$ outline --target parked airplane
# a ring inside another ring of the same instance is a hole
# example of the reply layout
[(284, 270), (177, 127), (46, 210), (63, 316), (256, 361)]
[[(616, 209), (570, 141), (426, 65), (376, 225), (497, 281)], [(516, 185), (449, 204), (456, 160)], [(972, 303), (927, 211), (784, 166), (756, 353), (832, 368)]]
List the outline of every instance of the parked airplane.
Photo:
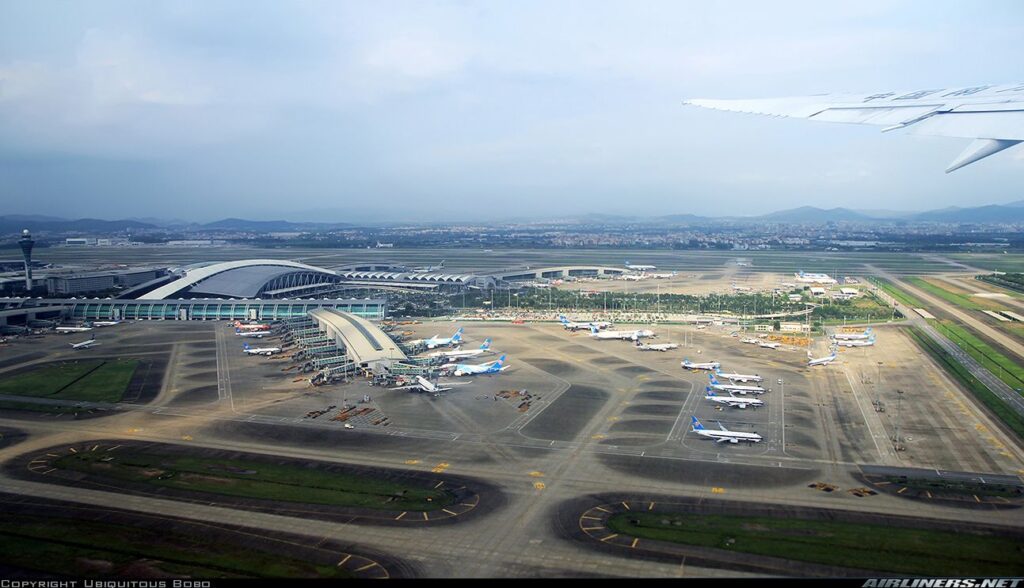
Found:
[(80, 326), (75, 327), (65, 326), (56, 327), (56, 332), (63, 334), (67, 334), (92, 331), (93, 329), (92, 327)]
[(420, 344), (424, 345), (429, 349), (433, 349), (442, 346), (454, 346), (460, 343), (462, 339), (463, 328), (461, 326), (452, 336), (447, 338), (436, 335), (428, 339), (418, 340), (411, 342), (414, 346)]
[(391, 388), (389, 390), (401, 390), (406, 389), (413, 390), (417, 390), (437, 395), (442, 392), (450, 390), (455, 386), (468, 384), (471, 382), (451, 383), (446, 386), (441, 386), (434, 382), (432, 382), (422, 376), (416, 376), (414, 383)]
[(717, 369), (713, 372), (718, 376), (733, 381), (746, 382), (750, 381), (755, 382), (759, 382), (764, 381), (762, 377), (756, 374), (752, 375), (733, 373), (724, 373)]
[(831, 355), (824, 357), (815, 359), (810, 356), (810, 352), (808, 355), (808, 367), (811, 367), (819, 365), (826, 365), (834, 361), (837, 357), (835, 350), (835, 348), (833, 348)]
[(633, 273), (629, 274), (622, 274), (621, 279), (629, 281), (640, 281), (644, 280), (648, 278), (648, 274), (644, 273)]
[(414, 272), (433, 272), (442, 270), (444, 268), (444, 264), (446, 260), (442, 260), (438, 265), (434, 266), (429, 265), (416, 268), (413, 269)]
[(719, 422), (720, 431), (706, 430), (702, 424), (696, 416), (691, 416), (691, 431), (696, 433), (700, 436), (713, 439), (717, 443), (721, 443), (728, 442), (734, 444), (741, 442), (748, 442), (757, 443), (762, 441), (762, 437), (756, 433), (750, 433), (731, 431), (727, 429)]
[(747, 406), (758, 407), (765, 405), (762, 400), (754, 398), (737, 398), (730, 393), (729, 396), (718, 396), (710, 387), (706, 387), (706, 392), (705, 399), (724, 405), (741, 409), (745, 409)]
[(907, 128), (911, 134), (969, 138), (974, 140), (946, 169), (948, 173), (1021, 143), (1024, 137), (1020, 114), (1024, 106), (1024, 83), (998, 85), (988, 84), (962, 88), (931, 88), (912, 91), (889, 91), (864, 95), (828, 94), (809, 97), (729, 100), (704, 99), (688, 100), (683, 103), (714, 109), (809, 119), (815, 121), (879, 125), (883, 132)]
[(597, 339), (606, 340), (610, 339), (623, 340), (631, 340), (636, 341), (642, 338), (654, 337), (655, 335), (653, 331), (641, 329), (626, 331), (612, 331), (608, 330), (604, 331), (599, 330), (596, 326), (591, 326), (591, 336)]
[(745, 395), (750, 393), (759, 395), (765, 393), (765, 388), (758, 386), (750, 386), (731, 384), (723, 384), (718, 381), (714, 374), (709, 374), (709, 380), (712, 388), (731, 393), (735, 392)]
[(454, 369), (453, 374), (456, 376), (473, 375), (481, 375), (499, 373), (511, 367), (504, 364), (506, 356), (502, 355), (498, 360), (481, 364), (451, 364), (445, 367), (451, 367)]
[(657, 266), (651, 265), (632, 264), (627, 261), (623, 264), (626, 268), (634, 271), (639, 271), (641, 272), (655, 270)]
[(248, 343), (243, 343), (243, 352), (250, 355), (261, 355), (270, 356), (283, 351), (280, 347), (252, 348)]
[(603, 321), (579, 322), (570, 321), (563, 315), (559, 315), (559, 319), (563, 327), (567, 330), (575, 331), (585, 329), (591, 329), (596, 326), (599, 329), (605, 329), (611, 326), (611, 322)]
[(674, 271), (670, 272), (654, 273), (654, 272), (647, 273), (648, 276), (655, 279), (667, 279), (672, 278), (678, 275), (678, 271)]
[(262, 338), (266, 334), (270, 334), (265, 331), (258, 330), (254, 331), (244, 331), (236, 327), (235, 332), (236, 336), (245, 337), (249, 337)]
[(758, 346), (763, 348), (776, 349), (780, 347), (780, 343), (762, 341), (758, 341)]
[(743, 338), (745, 339), (741, 339), (741, 343), (751, 344), (755, 344), (755, 345), (760, 343), (760, 340), (756, 338)]
[(77, 350), (82, 349), (86, 349), (99, 344), (94, 336), (88, 340), (83, 341), (78, 343), (74, 343), (70, 344), (72, 349)]
[(268, 324), (255, 324), (251, 323), (247, 324), (240, 321), (234, 321), (234, 325), (237, 330), (248, 331), (269, 331), (272, 327)]
[(458, 348), (451, 351), (441, 351), (430, 354), (430, 357), (450, 359), (458, 359), (474, 357), (489, 352), (491, 343), (491, 339), (487, 338), (479, 348), (474, 350), (469, 350), (463, 351)]
[(636, 349), (643, 351), (657, 351), (666, 352), (670, 350), (678, 348), (680, 344), (672, 343), (662, 343), (644, 344), (637, 340), (636, 343)]
[(741, 286), (734, 283), (731, 286), (733, 290), (741, 292), (746, 292), (751, 291), (754, 289), (752, 287), (746, 286)]
[(871, 327), (867, 327), (862, 333), (836, 333), (832, 335), (832, 338), (836, 340), (865, 340), (872, 337), (872, 331)]
[(864, 340), (838, 340), (834, 341), (835, 345), (846, 347), (860, 347), (873, 346), (875, 342), (875, 338), (872, 334), (868, 339)]
[(807, 273), (800, 269), (795, 275), (795, 282), (811, 284), (837, 284), (836, 280), (827, 274), (821, 273)]
[(685, 369), (694, 370), (707, 370), (712, 371), (720, 368), (720, 363), (716, 361), (700, 363), (691, 362), (687, 359), (684, 358), (680, 365)]
[(117, 320), (115, 321), (93, 321), (89, 324), (94, 327), (102, 327), (113, 326), (117, 325), (121, 323), (121, 321)]

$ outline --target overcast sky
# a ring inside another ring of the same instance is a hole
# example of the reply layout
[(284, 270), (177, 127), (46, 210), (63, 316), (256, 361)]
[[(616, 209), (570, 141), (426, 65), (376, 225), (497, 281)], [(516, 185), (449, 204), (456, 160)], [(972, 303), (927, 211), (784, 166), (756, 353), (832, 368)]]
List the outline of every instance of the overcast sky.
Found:
[(879, 133), (877, 127), (820, 124), (682, 107), (683, 98), (751, 98), (834, 92), (867, 92), (1024, 81), (1024, 3), (1017, 1), (821, 2), (635, 2), (484, 0), (469, 2), (43, 1), (0, 0), (0, 213), (112, 218), (152, 216), (204, 221), (229, 216), (299, 220), (472, 219), (588, 213), (745, 215), (804, 205), (910, 210), (1017, 200), (1024, 197), (1024, 148), (1019, 147), (949, 175), (942, 173), (968, 140)]

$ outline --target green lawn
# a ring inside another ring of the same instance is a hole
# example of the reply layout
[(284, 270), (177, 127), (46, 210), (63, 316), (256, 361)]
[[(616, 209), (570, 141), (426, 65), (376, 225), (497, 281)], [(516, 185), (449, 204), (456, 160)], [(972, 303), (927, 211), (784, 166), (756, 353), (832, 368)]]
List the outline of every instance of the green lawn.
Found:
[(867, 278), (882, 290), (887, 293), (901, 303), (911, 308), (922, 308), (926, 306), (915, 297), (898, 288), (886, 279), (874, 277)]
[(928, 334), (913, 326), (908, 332), (912, 339), (940, 365), (949, 375), (977, 398), (1020, 437), (1024, 439), (1024, 419), (1003, 401), (984, 384), (969, 372), (965, 367), (942, 348)]
[(1020, 557), (1024, 541), (952, 531), (927, 530), (837, 521), (825, 521), (731, 515), (696, 515), (677, 513), (628, 512), (613, 515), (607, 524), (613, 531), (631, 536), (830, 565), (876, 571), (929, 576), (1012, 576), (1024, 573), (1024, 558)]
[(973, 358), (1012, 388), (1019, 390), (1024, 389), (1024, 366), (1007, 357), (965, 328), (950, 321), (931, 321), (936, 328), (960, 347)]
[(0, 563), (46, 572), (89, 577), (115, 577), (125, 574), (127, 567), (143, 565), (152, 574), (170, 574), (206, 578), (257, 577), (284, 578), (343, 578), (351, 576), (346, 571), (333, 565), (318, 564), (220, 541), (214, 543), (201, 534), (186, 535), (167, 531), (62, 518), (15, 517), (0, 522)]
[(162, 455), (128, 450), (112, 452), (81, 452), (63, 456), (52, 463), (57, 468), (87, 472), (94, 475), (164, 487), (208, 493), (270, 500), (282, 502), (360, 507), (394, 511), (430, 511), (442, 509), (454, 502), (454, 496), (443, 490), (428, 489), (375, 478), (307, 468), (296, 465), (284, 465), (244, 460)]
[(4, 377), (0, 382), (0, 394), (49, 398), (65, 400), (103, 402), (116, 402), (120, 401), (139, 362), (134, 359), (104, 360), (93, 359), (43, 365), (25, 373)]
[(976, 302), (969, 297), (949, 290), (927, 281), (919, 277), (911, 277), (906, 279), (907, 282), (929, 293), (955, 305), (970, 310), (988, 310), (989, 308)]

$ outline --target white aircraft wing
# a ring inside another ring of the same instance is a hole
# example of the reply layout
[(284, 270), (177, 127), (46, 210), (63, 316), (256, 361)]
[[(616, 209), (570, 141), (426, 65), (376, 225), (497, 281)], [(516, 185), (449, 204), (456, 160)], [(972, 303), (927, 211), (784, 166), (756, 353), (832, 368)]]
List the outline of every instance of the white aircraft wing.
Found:
[(913, 134), (968, 138), (975, 139), (967, 148), (945, 171), (951, 172), (1024, 141), (1024, 84), (986, 85), (962, 88), (930, 89), (911, 91), (892, 91), (861, 95), (826, 94), (807, 97), (739, 100), (698, 99), (686, 100), (684, 104), (714, 109), (786, 117), (804, 118), (816, 121), (876, 125), (884, 127), (882, 132), (905, 128)]

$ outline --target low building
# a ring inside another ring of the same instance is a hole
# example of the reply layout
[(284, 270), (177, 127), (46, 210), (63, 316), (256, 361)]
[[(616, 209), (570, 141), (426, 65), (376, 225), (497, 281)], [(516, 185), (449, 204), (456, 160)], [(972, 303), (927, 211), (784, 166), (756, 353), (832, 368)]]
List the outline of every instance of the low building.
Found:
[(819, 297), (823, 297), (827, 294), (825, 288), (821, 287), (811, 287), (810, 290), (812, 296)]
[(810, 331), (810, 326), (804, 323), (784, 322), (780, 324), (780, 331), (788, 333), (798, 333), (802, 332), (805, 333)]
[(788, 297), (789, 301), (795, 302), (799, 302), (803, 299), (802, 295), (798, 294), (789, 294)]
[(772, 324), (757, 324), (753, 326), (755, 332), (770, 332), (774, 330)]

